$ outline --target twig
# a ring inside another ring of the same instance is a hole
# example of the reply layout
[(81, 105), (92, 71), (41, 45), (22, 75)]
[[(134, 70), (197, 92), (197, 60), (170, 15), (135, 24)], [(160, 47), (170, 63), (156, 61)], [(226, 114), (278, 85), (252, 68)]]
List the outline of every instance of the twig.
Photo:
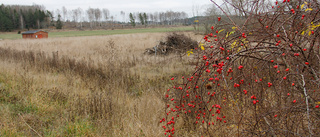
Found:
[(302, 87), (303, 85), (304, 94), (306, 99), (305, 103), (306, 101), (307, 113), (308, 124), (308, 128), (310, 135), (309, 136), (311, 137), (312, 135), (311, 126), (309, 113), (310, 113), (308, 100), (309, 96), (308, 96), (305, 86), (305, 82), (304, 77), (305, 76), (301, 75), (303, 84)]
[(266, 118), (265, 116), (264, 119), (269, 127), (270, 127), (271, 131), (272, 135), (275, 136), (274, 129), (273, 130), (272, 126), (270, 126), (270, 124)]
[(239, 31), (242, 32), (242, 31), (239, 26), (235, 23), (225, 11), (214, 1), (212, 0), (210, 0), (213, 4), (217, 6), (228, 18), (232, 23), (235, 27), (236, 26)]
[(19, 114), (21, 113), (18, 114), (25, 124), (32, 130), (40, 137), (42, 137), (39, 133), (28, 124), (26, 122), (22, 116)]

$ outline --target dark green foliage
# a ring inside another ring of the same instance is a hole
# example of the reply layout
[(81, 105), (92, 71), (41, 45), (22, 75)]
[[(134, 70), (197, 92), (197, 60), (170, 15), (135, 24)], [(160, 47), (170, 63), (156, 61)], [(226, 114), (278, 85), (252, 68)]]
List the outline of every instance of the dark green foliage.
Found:
[(139, 13), (139, 19), (142, 25), (144, 25), (145, 21), (144, 23), (144, 19), (143, 14)]
[(62, 25), (61, 19), (61, 15), (59, 13), (58, 18), (56, 26), (56, 29), (62, 29), (63, 23)]
[(148, 18), (148, 17), (146, 13), (143, 14), (143, 15), (145, 23), (143, 24), (147, 25), (148, 21), (147, 22)]
[(44, 12), (46, 11), (40, 9), (35, 6), (6, 6), (2, 4), (1, 6), (0, 4), (0, 31), (4, 31), (6, 32), (15, 30), (20, 29), (25, 29), (23, 28), (30, 29), (39, 29), (44, 27), (40, 24), (42, 24), (46, 22), (46, 18), (50, 16)]
[(129, 15), (131, 25), (132, 25), (134, 28), (136, 24), (135, 23), (135, 18), (131, 12)]

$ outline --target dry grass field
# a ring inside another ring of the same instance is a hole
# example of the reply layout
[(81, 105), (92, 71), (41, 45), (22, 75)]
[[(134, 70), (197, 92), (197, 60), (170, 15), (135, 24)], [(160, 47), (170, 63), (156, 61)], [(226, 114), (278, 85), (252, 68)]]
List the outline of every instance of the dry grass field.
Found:
[[(103, 36), (70, 37), (62, 38), (53, 38), (37, 40), (0, 40), (0, 136), (149, 136), (163, 136), (163, 131), (159, 125), (159, 120), (164, 115), (162, 98), (166, 89), (171, 85), (170, 77), (175, 76), (181, 76), (193, 70), (187, 57), (181, 58), (175, 55), (163, 56), (152, 56), (143, 54), (145, 48), (149, 48), (155, 46), (159, 40), (165, 37), (167, 33), (144, 33), (140, 34), (127, 34)], [(202, 36), (195, 36), (191, 33), (185, 33), (197, 41)], [(182, 136), (188, 132), (182, 131), (176, 134)]]

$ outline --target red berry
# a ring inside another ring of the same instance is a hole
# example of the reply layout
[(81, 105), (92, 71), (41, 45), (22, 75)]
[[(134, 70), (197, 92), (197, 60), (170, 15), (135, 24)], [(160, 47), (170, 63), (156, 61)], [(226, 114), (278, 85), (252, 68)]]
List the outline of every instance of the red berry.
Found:
[(316, 106), (315, 107), (315, 108), (319, 108), (319, 105), (318, 105)]
[(277, 117), (277, 115), (274, 115), (274, 117)]
[(293, 100), (293, 103), (296, 103), (296, 100)]
[(174, 80), (173, 76), (171, 79), (172, 80)]
[(309, 65), (309, 63), (307, 62), (305, 62), (305, 65)]

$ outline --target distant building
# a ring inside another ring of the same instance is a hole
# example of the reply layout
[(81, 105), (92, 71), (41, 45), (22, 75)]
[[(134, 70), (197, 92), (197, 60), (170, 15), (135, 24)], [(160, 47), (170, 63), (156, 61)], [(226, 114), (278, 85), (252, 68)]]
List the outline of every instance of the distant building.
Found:
[(27, 38), (35, 39), (48, 38), (48, 32), (40, 30), (35, 30), (31, 31), (27, 31), (22, 33), (22, 38), (26, 39)]

